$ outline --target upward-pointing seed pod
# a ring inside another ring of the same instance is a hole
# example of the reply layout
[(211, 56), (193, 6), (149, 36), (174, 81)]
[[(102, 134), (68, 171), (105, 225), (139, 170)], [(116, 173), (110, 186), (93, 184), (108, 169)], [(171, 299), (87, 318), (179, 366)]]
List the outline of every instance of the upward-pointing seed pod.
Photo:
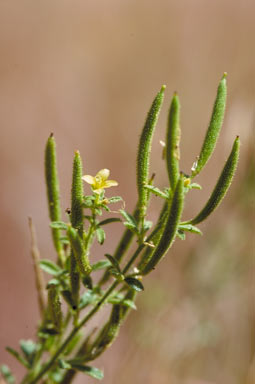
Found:
[(76, 151), (75, 154), (73, 164), (72, 186), (71, 199), (71, 223), (74, 228), (78, 229), (79, 233), (82, 234), (83, 230), (83, 189), (82, 172), (83, 174), (82, 166), (82, 162), (81, 157), (79, 151)]
[(168, 174), (170, 184), (172, 191), (174, 190), (178, 181), (179, 177), (179, 159), (180, 157), (179, 152), (180, 130), (180, 105), (178, 95), (174, 94), (171, 104), (169, 112), (168, 125), (166, 137), (166, 158)]
[[(48, 202), (49, 214), (51, 221), (60, 221), (61, 219), (60, 197), (59, 190), (59, 183), (57, 170), (56, 147), (55, 140), (52, 133), (47, 141), (45, 151), (45, 173), (47, 192)], [(60, 261), (64, 262), (63, 261), (63, 248), (62, 244), (60, 240), (60, 230), (55, 228), (51, 228), (54, 245), (59, 257)]]
[(76, 230), (70, 226), (69, 226), (67, 230), (67, 235), (69, 239), (73, 253), (74, 253), (75, 259), (79, 269), (80, 273), (84, 275), (89, 275), (92, 269), (89, 263), (89, 260), (83, 243), (82, 240)]
[(237, 166), (239, 155), (240, 145), (240, 141), (238, 136), (234, 142), (231, 152), (226, 162), (221, 174), (213, 191), (208, 201), (204, 207), (197, 216), (193, 219), (187, 222), (194, 225), (199, 223), (205, 220), (217, 207), (220, 204), (232, 182)]
[[(82, 162), (81, 157), (79, 151), (76, 151), (73, 162), (72, 186), (71, 197), (71, 223), (73, 228), (77, 229), (81, 239), (83, 235), (83, 206), (82, 208), (83, 201), (83, 197), (82, 166)], [(80, 277), (76, 267), (77, 257), (75, 254), (74, 250), (72, 247), (70, 258), (70, 281), (72, 296), (74, 302), (77, 307), (78, 303), (79, 297)]]
[(164, 230), (160, 239), (148, 263), (142, 271), (143, 275), (147, 274), (153, 269), (166, 253), (171, 246), (175, 238), (178, 227), (180, 220), (183, 208), (184, 192), (184, 184), (183, 175), (181, 174), (178, 182), (175, 189), (166, 221)]
[(141, 220), (144, 217), (146, 213), (148, 198), (148, 191), (143, 187), (148, 184), (149, 176), (149, 160), (152, 142), (152, 139), (160, 111), (163, 101), (164, 96), (165, 86), (162, 86), (161, 90), (157, 95), (153, 102), (148, 114), (142, 133), (140, 139), (138, 151), (137, 162), (137, 178), (138, 198), (139, 216)]
[(57, 287), (54, 285), (50, 285), (48, 289), (48, 303), (49, 313), (51, 320), (54, 325), (56, 330), (60, 332), (62, 320), (61, 303), (60, 301)]
[(206, 133), (200, 154), (198, 160), (194, 164), (192, 168), (192, 177), (196, 176), (200, 172), (207, 162), (211, 156), (213, 152), (216, 145), (217, 141), (223, 122), (226, 103), (227, 91), (226, 78), (227, 74), (225, 72), (220, 82), (218, 87), (217, 94), (213, 110), (209, 126)]

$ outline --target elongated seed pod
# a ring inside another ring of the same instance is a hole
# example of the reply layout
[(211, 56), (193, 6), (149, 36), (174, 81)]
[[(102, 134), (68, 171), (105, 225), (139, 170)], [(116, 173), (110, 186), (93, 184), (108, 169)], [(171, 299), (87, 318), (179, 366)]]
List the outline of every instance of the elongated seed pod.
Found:
[(157, 95), (153, 102), (148, 114), (140, 139), (139, 143), (137, 159), (137, 184), (139, 201), (138, 204), (139, 208), (140, 218), (141, 219), (145, 216), (146, 212), (148, 197), (148, 191), (143, 187), (148, 184), (149, 174), (149, 161), (152, 142), (153, 135), (163, 101), (164, 97), (165, 86), (162, 86), (161, 90)]
[(62, 322), (62, 317), (61, 304), (57, 287), (54, 285), (50, 285), (48, 289), (48, 306), (50, 318), (55, 327), (56, 331), (60, 331)]
[(175, 238), (178, 227), (180, 220), (183, 208), (184, 194), (184, 184), (183, 175), (181, 174), (178, 182), (176, 186), (170, 206), (164, 230), (158, 244), (155, 249), (150, 260), (143, 270), (143, 275), (147, 274), (154, 269), (157, 264), (162, 258), (166, 253), (171, 246)]
[(172, 100), (169, 112), (167, 133), (166, 136), (166, 160), (169, 180), (172, 191), (174, 190), (178, 181), (179, 177), (179, 160), (180, 156), (179, 152), (180, 132), (180, 106), (179, 99), (176, 93), (175, 93)]
[[(52, 133), (47, 141), (45, 151), (45, 174), (47, 191), (48, 203), (49, 214), (51, 221), (61, 221), (60, 195), (59, 190), (59, 184), (57, 168), (56, 149), (56, 145), (55, 140)], [(62, 244), (60, 240), (60, 230), (55, 228), (51, 228), (52, 236), (55, 248), (60, 258), (62, 257), (63, 248)]]
[[(155, 227), (151, 233), (148, 237), (146, 241), (151, 242), (156, 246), (158, 245), (160, 238), (164, 229), (168, 213), (168, 203), (167, 200), (164, 204), (159, 216), (159, 218)], [(142, 255), (141, 259), (137, 266), (137, 267), (142, 274), (144, 272), (143, 271), (146, 266), (149, 262), (151, 258), (155, 248), (154, 248), (147, 246), (145, 250)]]
[(75, 258), (73, 250), (71, 253), (70, 260), (70, 283), (72, 298), (73, 304), (73, 308), (74, 310), (78, 309), (79, 298), (80, 284), (80, 275), (77, 269), (76, 259)]
[(237, 167), (239, 155), (240, 145), (240, 141), (238, 136), (234, 142), (231, 152), (225, 164), (221, 174), (213, 191), (208, 201), (204, 207), (195, 218), (187, 222), (194, 225), (199, 223), (205, 220), (217, 207), (221, 202), (228, 190), (231, 184)]
[[(79, 151), (76, 151), (74, 156), (73, 165), (72, 183), (71, 198), (71, 221), (72, 227), (78, 230), (80, 236), (82, 237), (83, 233), (83, 209), (82, 205), (83, 201), (83, 185), (82, 176), (83, 170), (81, 157)], [(80, 281), (80, 277), (76, 267), (77, 256), (76, 256), (73, 248), (72, 247), (70, 258), (70, 281), (72, 296), (74, 302), (78, 307), (79, 295)]]
[(198, 160), (195, 163), (192, 168), (192, 178), (199, 173), (205, 165), (211, 156), (213, 152), (216, 145), (217, 141), (223, 122), (225, 110), (227, 94), (226, 74), (225, 72), (219, 84), (212, 114), (208, 129), (207, 130), (201, 150)]
[[(123, 322), (127, 316), (131, 308), (120, 304), (115, 304), (113, 306), (109, 320), (104, 326), (97, 337), (93, 344), (91, 348), (90, 357), (88, 360), (93, 360), (104, 352), (114, 341), (118, 335), (121, 326)], [(136, 293), (133, 289), (129, 289), (126, 294), (123, 300), (128, 300), (135, 301)]]
[(83, 242), (78, 233), (73, 227), (69, 226), (67, 230), (67, 235), (69, 239), (71, 246), (72, 250), (74, 254), (77, 265), (81, 274), (85, 275), (89, 275), (92, 270), (89, 261)]
[(76, 151), (73, 162), (72, 188), (71, 195), (71, 223), (73, 228), (78, 229), (80, 235), (82, 235), (83, 229), (83, 187), (82, 174), (83, 170), (81, 157), (79, 151)]

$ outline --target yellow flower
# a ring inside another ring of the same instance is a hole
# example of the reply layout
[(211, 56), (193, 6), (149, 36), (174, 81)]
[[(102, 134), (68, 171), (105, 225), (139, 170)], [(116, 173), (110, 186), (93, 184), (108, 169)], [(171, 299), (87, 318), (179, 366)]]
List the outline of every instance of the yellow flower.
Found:
[(90, 175), (84, 175), (82, 178), (84, 181), (91, 185), (94, 192), (99, 194), (106, 188), (112, 187), (113, 186), (117, 186), (118, 184), (116, 181), (112, 180), (107, 180), (110, 174), (110, 171), (107, 169), (101, 169), (94, 177)]

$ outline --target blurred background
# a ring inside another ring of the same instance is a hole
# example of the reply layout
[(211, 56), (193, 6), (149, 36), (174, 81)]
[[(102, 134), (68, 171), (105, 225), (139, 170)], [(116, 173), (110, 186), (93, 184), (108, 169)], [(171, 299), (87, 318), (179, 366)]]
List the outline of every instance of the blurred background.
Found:
[[(0, 321), (0, 362), (8, 364), (21, 379), (23, 370), (4, 349), (6, 345), (17, 348), (19, 339), (33, 338), (39, 317), (30, 251), (30, 238), (26, 218), (31, 215), (37, 230), (38, 242), (42, 258), (55, 257), (50, 237), (44, 180), (44, 146), (50, 132), (54, 132), (57, 148), (63, 212), (69, 205), (72, 161), (74, 150), (79, 149), (84, 160), (84, 173), (94, 175), (102, 168), (110, 168), (112, 178), (119, 181), (119, 187), (108, 191), (124, 197), (127, 210), (132, 211), (136, 201), (135, 163), (138, 141), (148, 108), (163, 83), (167, 85), (166, 94), (153, 145), (151, 171), (156, 173), (155, 185), (162, 187), (167, 185), (165, 166), (162, 161), (159, 140), (164, 139), (168, 108), (173, 92), (177, 90), (181, 101), (181, 160), (182, 170), (188, 174), (199, 151), (209, 120), (218, 83), (224, 71), (228, 71), (228, 104), (223, 128), (216, 150), (207, 167), (196, 180), (203, 185), (203, 191), (191, 191), (186, 204), (184, 216), (187, 220), (202, 207), (212, 190), (236, 135), (241, 137), (241, 156), (237, 175), (229, 193), (222, 205), (201, 227), (204, 237), (189, 234), (185, 243), (178, 239), (168, 255), (153, 274), (144, 280), (145, 290), (138, 298), (138, 310), (131, 313), (114, 345), (94, 365), (105, 370), (105, 383), (190, 384), (254, 384), (255, 357), (254, 272), (255, 243), (254, 238), (254, 140), (255, 52), (254, 48), (255, 26), (255, 3), (251, 0), (194, 0), (186, 1), (168, 0), (148, 1), (37, 0), (1, 0), (0, 5), (0, 151), (1, 190)], [(122, 229), (118, 223), (108, 228), (104, 252), (110, 253)], [(160, 202), (155, 198), (151, 204), (151, 219), (156, 218)], [(75, 383), (94, 383), (93, 378), (77, 376)], [(95, 258), (102, 257), (102, 249), (96, 247)]]

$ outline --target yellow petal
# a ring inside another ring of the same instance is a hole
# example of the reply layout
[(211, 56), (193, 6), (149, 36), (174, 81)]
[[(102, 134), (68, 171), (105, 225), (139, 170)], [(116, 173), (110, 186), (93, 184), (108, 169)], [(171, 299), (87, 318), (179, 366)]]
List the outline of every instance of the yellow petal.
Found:
[(95, 183), (95, 178), (93, 176), (89, 175), (84, 175), (82, 178), (84, 181), (91, 185), (94, 185)]
[(118, 182), (113, 180), (106, 180), (103, 185), (103, 188), (108, 188), (113, 186), (117, 186), (118, 184)]
[(110, 174), (110, 171), (107, 169), (103, 169), (99, 171), (96, 176), (99, 176), (102, 180), (103, 181), (107, 180)]

